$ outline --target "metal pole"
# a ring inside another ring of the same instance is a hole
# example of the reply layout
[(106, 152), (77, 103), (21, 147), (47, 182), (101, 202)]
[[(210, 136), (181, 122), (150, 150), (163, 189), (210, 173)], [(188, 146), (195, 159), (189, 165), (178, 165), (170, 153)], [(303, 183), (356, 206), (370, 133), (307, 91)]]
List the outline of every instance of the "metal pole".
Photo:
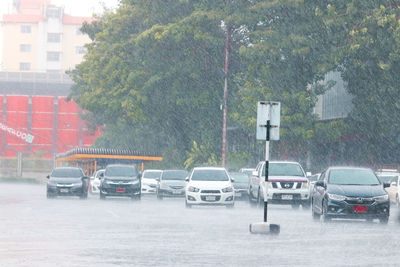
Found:
[(227, 117), (227, 105), (228, 85), (228, 75), (229, 55), (229, 42), (230, 28), (231, 27), (227, 26), (226, 33), (225, 55), (225, 73), (224, 88), (223, 109), (223, 117), (222, 148), (222, 166), (225, 167), (226, 159), (226, 135), (227, 121), (226, 123)]
[(271, 103), (267, 103), (267, 114), (266, 137), (265, 156), (265, 183), (264, 202), (264, 222), (267, 222), (267, 218), (268, 200), (268, 183), (269, 163), (269, 148), (270, 134), (270, 130), (271, 126), (270, 121)]

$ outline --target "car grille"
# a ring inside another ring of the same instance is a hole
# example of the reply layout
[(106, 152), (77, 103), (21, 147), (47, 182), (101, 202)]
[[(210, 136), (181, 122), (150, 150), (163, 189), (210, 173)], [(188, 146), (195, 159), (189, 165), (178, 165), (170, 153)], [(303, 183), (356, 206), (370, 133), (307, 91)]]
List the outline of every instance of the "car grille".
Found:
[(220, 190), (202, 190), (201, 193), (211, 194), (209, 193), (213, 194), (217, 194), (220, 193)]
[(170, 186), (170, 188), (175, 189), (181, 189), (184, 187), (182, 186)]
[(156, 185), (154, 184), (149, 184), (149, 187), (154, 188), (156, 188)]
[(207, 200), (207, 196), (201, 196), (201, 200), (204, 201), (211, 202), (215, 202), (220, 200), (221, 196), (215, 196), (215, 200)]
[(64, 188), (65, 187), (71, 187), (74, 185), (70, 184), (62, 184), (58, 183), (57, 186), (58, 187)]
[(346, 198), (345, 202), (349, 204), (356, 205), (364, 204), (365, 205), (369, 205), (374, 203), (375, 201), (374, 199), (370, 198), (348, 198), (350, 197)]
[(293, 187), (294, 183), (292, 182), (280, 182), (281, 188), (286, 189), (294, 188)]

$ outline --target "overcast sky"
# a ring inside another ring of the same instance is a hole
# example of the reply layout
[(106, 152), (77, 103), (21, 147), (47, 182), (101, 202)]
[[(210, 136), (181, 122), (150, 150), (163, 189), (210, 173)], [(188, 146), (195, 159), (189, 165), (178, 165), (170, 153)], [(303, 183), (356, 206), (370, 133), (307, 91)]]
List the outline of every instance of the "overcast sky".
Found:
[[(91, 16), (94, 14), (101, 14), (104, 10), (103, 6), (114, 9), (118, 7), (119, 0), (52, 0), (51, 3), (58, 6), (63, 6), (65, 9), (65, 13), (75, 16)], [(12, 4), (13, 0), (0, 0), (0, 20), (3, 21), (3, 14), (10, 14), (12, 11)], [(2, 60), (2, 47), (3, 39), (2, 32), (0, 26), (0, 72), (2, 68), (1, 64)]]

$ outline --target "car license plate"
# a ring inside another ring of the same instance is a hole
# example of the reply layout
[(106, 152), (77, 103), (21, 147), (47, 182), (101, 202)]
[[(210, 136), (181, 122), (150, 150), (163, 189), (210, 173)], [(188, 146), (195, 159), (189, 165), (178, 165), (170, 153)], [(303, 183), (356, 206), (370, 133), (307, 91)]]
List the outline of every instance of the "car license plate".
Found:
[(356, 212), (363, 213), (367, 212), (367, 207), (365, 206), (354, 206), (354, 211)]
[(241, 193), (239, 192), (237, 193), (235, 193), (236, 198), (237, 197), (241, 197)]
[(117, 188), (116, 191), (120, 193), (126, 192), (125, 191), (125, 189), (123, 188)]
[(69, 189), (60, 189), (60, 193), (68, 193), (69, 191)]
[(206, 201), (215, 201), (216, 199), (216, 197), (214, 196), (207, 196), (205, 197)]
[(176, 194), (181, 194), (181, 190), (175, 190), (171, 193)]
[(282, 195), (281, 198), (283, 200), (292, 200), (293, 198), (293, 196), (291, 195)]

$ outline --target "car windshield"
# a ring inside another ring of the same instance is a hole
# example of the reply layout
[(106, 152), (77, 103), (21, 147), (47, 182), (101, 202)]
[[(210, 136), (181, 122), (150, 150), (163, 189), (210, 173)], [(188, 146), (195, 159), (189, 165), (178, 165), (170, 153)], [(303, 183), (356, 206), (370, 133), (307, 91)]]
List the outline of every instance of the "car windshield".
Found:
[(145, 171), (143, 174), (142, 178), (156, 179), (161, 177), (162, 172), (160, 171)]
[(117, 176), (128, 177), (132, 177), (137, 176), (137, 172), (135, 167), (129, 166), (110, 166), (112, 167), (107, 167), (107, 169), (105, 171), (105, 176)]
[(81, 169), (77, 168), (61, 168), (59, 169), (54, 169), (51, 175), (51, 177), (62, 178), (79, 178), (83, 176), (85, 176), (84, 175)]
[[(304, 177), (304, 173), (300, 165), (299, 164), (291, 163), (269, 163), (269, 176), (299, 176)], [(265, 164), (264, 167), (262, 175), (265, 176)]]
[(225, 171), (226, 170), (194, 170), (192, 175), (191, 180), (200, 181), (227, 181), (229, 180), (228, 176)]
[(231, 176), (229, 177), (233, 178), (236, 183), (247, 183), (249, 179), (249, 176), (247, 174), (243, 173), (237, 173), (233, 172), (228, 174)]
[(186, 180), (184, 179), (188, 176), (188, 172), (186, 171), (181, 171), (177, 170), (179, 171), (163, 171), (162, 176), (162, 180)]
[(330, 184), (349, 185), (379, 185), (380, 183), (378, 179), (375, 175), (371, 170), (355, 169), (338, 169), (336, 170), (332, 170), (329, 172), (329, 176), (328, 181)]

